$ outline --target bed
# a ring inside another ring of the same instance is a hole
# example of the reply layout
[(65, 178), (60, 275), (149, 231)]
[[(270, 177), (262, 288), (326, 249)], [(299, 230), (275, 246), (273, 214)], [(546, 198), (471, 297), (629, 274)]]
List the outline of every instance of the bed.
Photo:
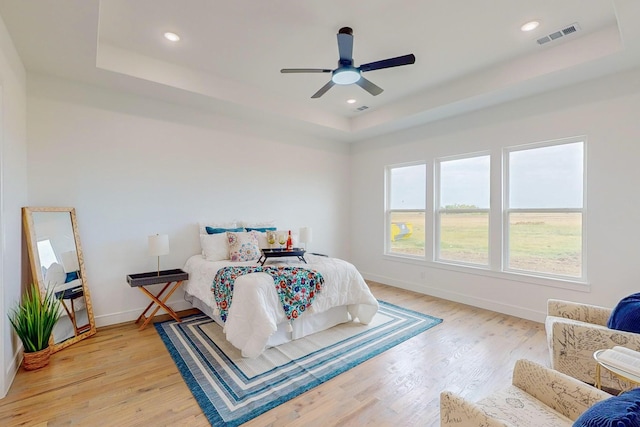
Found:
[(323, 290), (317, 294), (310, 308), (292, 321), (288, 320), (278, 297), (272, 276), (263, 272), (259, 272), (238, 276), (235, 281), (232, 303), (226, 315), (226, 322), (222, 321), (212, 290), (214, 277), (221, 268), (229, 266), (257, 266), (257, 259), (252, 261), (208, 260), (202, 253), (190, 257), (183, 268), (189, 275), (189, 280), (184, 283), (185, 299), (223, 327), (227, 340), (241, 351), (243, 357), (254, 358), (261, 354), (265, 348), (276, 346), (332, 327), (338, 324), (353, 321), (368, 324), (378, 310), (378, 303), (360, 274), (353, 265), (343, 260), (310, 254), (305, 255), (306, 264), (294, 257), (266, 261), (265, 266), (297, 266), (318, 271), (324, 279)]

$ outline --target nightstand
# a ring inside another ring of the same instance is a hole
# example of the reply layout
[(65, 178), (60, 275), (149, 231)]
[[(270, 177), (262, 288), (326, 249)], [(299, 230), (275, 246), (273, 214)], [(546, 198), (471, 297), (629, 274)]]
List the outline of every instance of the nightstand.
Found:
[[(140, 320), (144, 321), (138, 330), (143, 330), (156, 314), (161, 307), (177, 322), (181, 321), (179, 317), (175, 311), (166, 305), (166, 302), (182, 283), (184, 280), (188, 280), (188, 274), (180, 269), (174, 269), (172, 270), (156, 271), (137, 274), (132, 274), (127, 276), (127, 281), (131, 287), (136, 287), (152, 301), (146, 308), (138, 318), (135, 323), (137, 324)], [(164, 287), (155, 295), (145, 287), (151, 285), (165, 283)], [(148, 317), (146, 314), (155, 303), (156, 306)], [(163, 297), (166, 290), (167, 292)]]

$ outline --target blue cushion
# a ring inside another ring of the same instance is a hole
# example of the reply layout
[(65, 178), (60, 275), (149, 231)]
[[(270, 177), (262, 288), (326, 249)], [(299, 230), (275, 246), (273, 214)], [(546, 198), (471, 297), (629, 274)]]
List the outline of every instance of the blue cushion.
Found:
[(608, 328), (635, 333), (640, 333), (640, 293), (636, 293), (622, 299), (613, 310), (608, 321)]
[(66, 276), (65, 283), (78, 279), (78, 273), (79, 272), (76, 271), (72, 272), (66, 273)]
[(615, 396), (595, 404), (586, 411), (574, 422), (573, 427), (640, 427), (640, 387), (624, 393), (619, 396)]
[(246, 230), (249, 231), (267, 232), (268, 231), (275, 231), (278, 229), (275, 227), (246, 227)]
[(205, 227), (207, 234), (218, 234), (228, 232), (243, 232), (245, 228), (216, 228), (207, 226)]

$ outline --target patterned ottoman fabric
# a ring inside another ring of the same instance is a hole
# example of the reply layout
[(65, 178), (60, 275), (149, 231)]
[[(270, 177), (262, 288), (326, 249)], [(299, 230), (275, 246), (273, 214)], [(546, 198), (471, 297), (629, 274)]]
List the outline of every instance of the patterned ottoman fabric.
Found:
[(527, 360), (518, 360), (514, 368), (512, 385), (477, 402), (470, 402), (461, 397), (446, 391), (441, 394), (440, 406), (441, 426), (456, 426), (460, 427), (473, 426), (485, 427), (526, 426), (544, 427), (549, 426), (571, 426), (574, 420), (594, 404), (612, 396), (604, 392), (568, 376)]

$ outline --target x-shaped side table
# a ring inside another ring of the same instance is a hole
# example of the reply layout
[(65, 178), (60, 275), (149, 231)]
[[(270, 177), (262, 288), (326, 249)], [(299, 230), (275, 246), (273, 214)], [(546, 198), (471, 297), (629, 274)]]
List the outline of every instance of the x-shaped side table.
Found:
[[(164, 309), (175, 321), (180, 322), (181, 320), (177, 313), (166, 304), (166, 303), (172, 295), (184, 281), (188, 279), (188, 273), (178, 269), (155, 272), (151, 272), (138, 274), (134, 274), (127, 276), (127, 281), (131, 287), (136, 287), (149, 298), (152, 300), (135, 322), (136, 324), (142, 320), (144, 321), (138, 330), (142, 330), (146, 327), (156, 314), (160, 308)], [(160, 283), (166, 283), (160, 291), (155, 295), (144, 286), (146, 286)], [(155, 307), (147, 317), (147, 313), (155, 304)]]

